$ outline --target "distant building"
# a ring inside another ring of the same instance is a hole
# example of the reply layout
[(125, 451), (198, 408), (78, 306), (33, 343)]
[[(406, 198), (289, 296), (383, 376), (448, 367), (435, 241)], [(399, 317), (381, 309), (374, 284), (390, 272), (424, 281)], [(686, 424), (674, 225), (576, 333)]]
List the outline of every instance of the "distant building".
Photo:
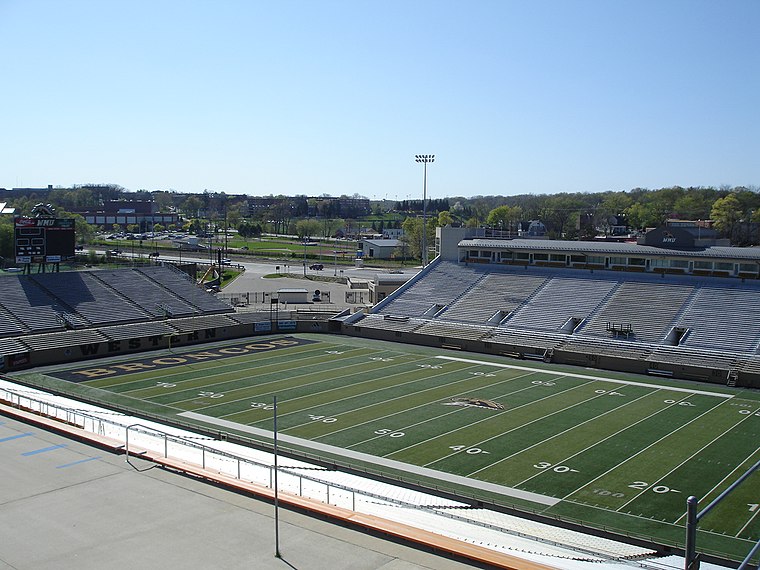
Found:
[(145, 201), (111, 200), (104, 203), (102, 207), (97, 210), (83, 209), (75, 212), (83, 216), (88, 223), (108, 229), (116, 224), (121, 226), (132, 225), (138, 225), (141, 231), (150, 231), (155, 224), (160, 224), (164, 226), (179, 224), (179, 216), (175, 213), (157, 213), (155, 202)]
[(364, 258), (375, 259), (390, 259), (395, 257), (395, 252), (402, 244), (401, 240), (393, 239), (366, 239), (361, 242), (361, 250)]

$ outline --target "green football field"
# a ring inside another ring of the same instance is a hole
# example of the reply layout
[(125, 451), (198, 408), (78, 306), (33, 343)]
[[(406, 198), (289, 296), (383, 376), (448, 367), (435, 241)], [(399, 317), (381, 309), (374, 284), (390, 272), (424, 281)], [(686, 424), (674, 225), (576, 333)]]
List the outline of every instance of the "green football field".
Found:
[[(728, 387), (567, 367), (346, 337), (318, 335), (273, 335), (113, 359), (88, 361), (44, 373), (72, 389), (101, 395), (104, 402), (229, 428), (273, 430), (273, 396), (278, 400), (278, 430), (280, 434), (346, 450), (346, 457), (377, 457), (409, 465), (409, 481), (421, 472), (428, 483), (432, 472), (441, 474), (442, 486), (496, 502), (672, 544), (683, 544), (686, 497), (696, 495), (702, 508), (760, 458), (760, 394)], [(700, 523), (698, 549), (743, 558), (760, 536), (760, 473), (756, 473)], [(445, 480), (446, 473), (501, 486), (463, 486)]]

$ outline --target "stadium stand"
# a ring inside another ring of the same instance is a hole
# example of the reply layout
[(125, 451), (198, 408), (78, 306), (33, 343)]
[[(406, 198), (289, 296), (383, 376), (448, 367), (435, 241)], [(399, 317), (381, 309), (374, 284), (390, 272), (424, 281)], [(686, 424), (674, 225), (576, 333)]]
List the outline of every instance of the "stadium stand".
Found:
[(93, 272), (93, 276), (118, 291), (140, 307), (144, 312), (153, 317), (166, 317), (167, 313), (172, 316), (190, 316), (197, 313), (198, 309), (177, 296), (174, 291), (156, 283), (141, 271), (130, 269), (126, 270), (101, 271)]
[(65, 325), (60, 316), (66, 309), (37, 285), (31, 278), (23, 276), (7, 276), (3, 278), (0, 299), (0, 305), (17, 320), (22, 323), (26, 333), (32, 333), (48, 331), (65, 330)]
[(696, 289), (691, 286), (662, 283), (632, 282), (628, 281), (620, 284), (614, 294), (609, 300), (582, 329), (584, 335), (602, 336), (608, 338), (610, 335), (607, 329), (607, 323), (614, 322), (632, 324), (634, 339), (644, 342), (658, 343), (664, 340), (678, 313)]
[(149, 319), (150, 315), (144, 312), (127, 297), (118, 293), (93, 277), (87, 272), (63, 272), (36, 275), (30, 277), (35, 283), (66, 306), (71, 311), (85, 319), (87, 323), (94, 325), (110, 323), (121, 323), (132, 322)]
[(409, 287), (405, 288), (405, 294), (397, 298), (393, 302), (386, 305), (380, 312), (384, 314), (412, 316), (428, 316), (436, 314), (475, 286), (477, 282), (485, 276), (485, 272), (480, 272), (469, 267), (452, 263), (435, 264), (432, 271), (427, 274), (424, 279), (411, 280)]
[(233, 308), (200, 289), (192, 282), (174, 270), (159, 266), (140, 270), (132, 269), (51, 273), (46, 274), (3, 276), (0, 292), (0, 364), (5, 356), (22, 355), (16, 362), (26, 363), (30, 360), (24, 354), (98, 343), (114, 343), (128, 339), (167, 337), (183, 333), (191, 333), (211, 327), (241, 325), (223, 314), (234, 314)]
[(557, 331), (571, 319), (577, 319), (576, 326), (585, 320), (607, 297), (618, 284), (617, 281), (566, 278), (557, 276), (547, 280), (545, 284), (525, 301), (506, 322), (506, 326), (513, 328), (552, 331)]
[(544, 360), (731, 383), (739, 376), (760, 375), (760, 282), (723, 278), (572, 269), (480, 263), (474, 264), (438, 259), (415, 279), (365, 315), (348, 320), (348, 325), (376, 337)]
[(182, 290), (182, 298), (195, 309), (189, 313), (180, 313), (169, 315), (175, 317), (201, 313), (204, 314), (234, 312), (231, 307), (196, 287), (193, 281), (185, 274), (170, 265), (163, 266), (145, 267), (135, 270), (160, 287), (166, 292), (176, 297), (174, 292)]

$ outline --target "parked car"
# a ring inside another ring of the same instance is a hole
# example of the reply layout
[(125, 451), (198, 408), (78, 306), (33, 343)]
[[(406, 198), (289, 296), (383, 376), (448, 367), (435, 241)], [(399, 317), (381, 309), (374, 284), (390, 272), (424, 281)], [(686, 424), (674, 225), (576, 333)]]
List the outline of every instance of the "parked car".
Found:
[(316, 263), (311, 265), (308, 267), (312, 270), (316, 270), (320, 271), (324, 269), (324, 265), (319, 263)]

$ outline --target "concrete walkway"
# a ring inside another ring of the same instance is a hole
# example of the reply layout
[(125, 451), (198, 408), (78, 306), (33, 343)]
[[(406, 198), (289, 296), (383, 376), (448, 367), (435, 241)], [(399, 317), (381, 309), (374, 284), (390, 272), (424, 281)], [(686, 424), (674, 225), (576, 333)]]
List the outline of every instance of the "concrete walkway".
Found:
[(287, 510), (280, 510), (280, 560), (274, 556), (274, 522), (272, 505), (158, 468), (137, 459), (132, 460), (141, 470), (132, 469), (122, 457), (0, 415), (0, 551), (0, 570), (137, 568), (188, 569), (242, 569), (421, 570), (425, 569), (462, 570), (470, 566)]

